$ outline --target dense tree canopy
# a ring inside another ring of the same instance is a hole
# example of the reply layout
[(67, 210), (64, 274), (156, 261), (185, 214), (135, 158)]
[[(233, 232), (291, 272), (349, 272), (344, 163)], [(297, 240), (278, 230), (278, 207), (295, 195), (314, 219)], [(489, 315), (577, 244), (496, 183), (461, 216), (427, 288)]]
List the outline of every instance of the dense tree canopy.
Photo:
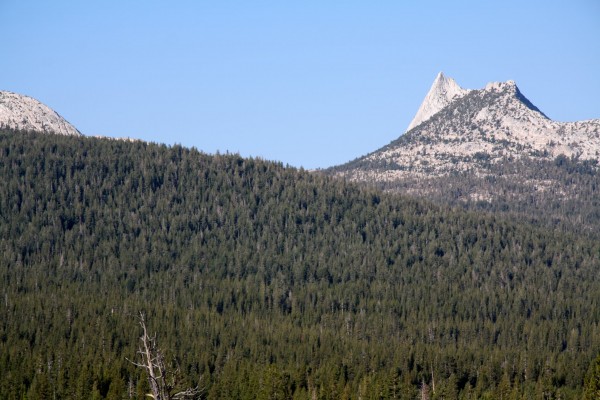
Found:
[(354, 185), (270, 162), (231, 155), (206, 155), (197, 150), (138, 142), (9, 132), (0, 132), (0, 351), (0, 399), (36, 398), (140, 398), (149, 391), (143, 372), (126, 361), (135, 357), (140, 333), (137, 316), (141, 310), (165, 355), (181, 370), (185, 386), (203, 388), (204, 397), (263, 399), (413, 398), (426, 391), (434, 398), (581, 398), (588, 369), (600, 349), (600, 243), (576, 232), (558, 231), (490, 213), (458, 210)]
[[(459, 207), (469, 210), (492, 212), (511, 218), (525, 220), (534, 225), (600, 238), (600, 170), (597, 160), (580, 160), (575, 157), (558, 156), (553, 160), (548, 160), (525, 156), (519, 158), (507, 157), (491, 162), (487, 153), (477, 153), (472, 157), (459, 157), (458, 160), (472, 165), (472, 169), (451, 171), (446, 175), (433, 174), (429, 175), (411, 174), (389, 181), (361, 182), (385, 191), (408, 193), (417, 198), (424, 198), (435, 203)], [(376, 162), (359, 158), (349, 163), (322, 171), (327, 174), (342, 174), (354, 169), (379, 172), (384, 176), (390, 171), (406, 169), (407, 167), (382, 161)]]

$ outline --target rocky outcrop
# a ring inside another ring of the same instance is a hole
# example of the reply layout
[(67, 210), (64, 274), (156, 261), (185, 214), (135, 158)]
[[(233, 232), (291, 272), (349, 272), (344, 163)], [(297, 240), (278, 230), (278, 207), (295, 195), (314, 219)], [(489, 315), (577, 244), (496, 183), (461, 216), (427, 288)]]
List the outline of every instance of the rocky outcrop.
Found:
[(82, 135), (79, 131), (56, 112), (42, 103), (30, 97), (7, 91), (0, 91), (0, 127), (18, 130), (34, 131), (44, 133), (51, 133), (65, 135)]

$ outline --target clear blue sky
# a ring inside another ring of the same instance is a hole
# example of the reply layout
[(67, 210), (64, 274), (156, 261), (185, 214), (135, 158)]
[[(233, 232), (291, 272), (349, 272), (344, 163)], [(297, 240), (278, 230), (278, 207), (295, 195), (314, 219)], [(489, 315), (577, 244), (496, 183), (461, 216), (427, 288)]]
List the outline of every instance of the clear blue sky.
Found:
[(404, 132), (439, 70), (466, 88), (480, 88), (490, 81), (515, 80), (525, 96), (550, 117), (561, 121), (600, 118), (600, 0), (540, 1), (324, 1), (61, 1), (0, 0), (0, 89), (33, 96), (56, 110), (86, 135), (127, 136), (155, 142), (193, 146), (208, 153), (229, 151), (309, 168), (326, 167), (348, 161), (387, 144)]

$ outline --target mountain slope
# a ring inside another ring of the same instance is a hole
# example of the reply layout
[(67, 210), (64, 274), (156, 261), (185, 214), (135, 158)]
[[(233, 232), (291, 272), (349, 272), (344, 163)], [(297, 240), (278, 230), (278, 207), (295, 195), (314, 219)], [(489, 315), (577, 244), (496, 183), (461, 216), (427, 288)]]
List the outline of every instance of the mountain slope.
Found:
[[(453, 96), (447, 105), (383, 148), (345, 164), (323, 171), (329, 174), (395, 191), (427, 198), (438, 203), (457, 205), (471, 209), (510, 213), (551, 227), (600, 235), (600, 173), (598, 169), (598, 160), (600, 152), (600, 119), (565, 123), (552, 121), (526, 98), (512, 81), (502, 83), (491, 83), (481, 90), (471, 90), (461, 96)], [(438, 76), (422, 107), (430, 109), (431, 100), (441, 93)]]
[(0, 91), (0, 127), (24, 131), (32, 131), (44, 133), (51, 133), (65, 135), (73, 135), (78, 136), (82, 134), (79, 131), (56, 112), (47, 106), (33, 98), (7, 91)]
[(146, 397), (148, 379), (126, 359), (135, 359), (140, 331), (136, 316), (144, 310), (151, 335), (155, 332), (166, 361), (176, 360), (186, 386), (201, 386), (207, 399), (248, 398), (365, 398), (417, 398), (420, 388), (434, 383), (439, 398), (502, 398), (502, 390), (511, 390), (514, 397), (580, 399), (583, 375), (600, 348), (600, 309), (599, 242), (490, 214), (458, 211), (258, 160), (231, 155), (210, 156), (184, 147), (66, 136), (0, 132), (0, 370), (0, 398), (111, 398)]

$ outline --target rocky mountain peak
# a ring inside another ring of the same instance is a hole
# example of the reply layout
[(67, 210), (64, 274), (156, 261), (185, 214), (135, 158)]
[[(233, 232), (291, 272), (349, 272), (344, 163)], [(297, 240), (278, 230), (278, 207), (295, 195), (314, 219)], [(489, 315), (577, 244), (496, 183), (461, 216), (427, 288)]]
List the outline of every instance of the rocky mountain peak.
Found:
[(0, 128), (8, 128), (18, 130), (23, 130), (66, 135), (82, 135), (79, 131), (56, 112), (47, 106), (37, 100), (30, 97), (7, 91), (0, 91)]
[(453, 79), (445, 76), (443, 72), (439, 72), (415, 116), (409, 125), (407, 131), (412, 129), (428, 119), (442, 109), (450, 104), (454, 100), (463, 96), (469, 92), (469, 90), (461, 88)]
[(481, 175), (487, 174), (493, 166), (508, 160), (528, 159), (542, 161), (551, 161), (560, 155), (577, 160), (600, 160), (600, 119), (564, 123), (551, 120), (522, 94), (514, 81), (488, 83), (482, 90), (463, 90), (456, 82), (439, 73), (407, 132), (389, 144), (376, 151), (342, 166), (332, 169), (352, 180), (391, 183), (404, 179), (440, 177), (468, 171)]

